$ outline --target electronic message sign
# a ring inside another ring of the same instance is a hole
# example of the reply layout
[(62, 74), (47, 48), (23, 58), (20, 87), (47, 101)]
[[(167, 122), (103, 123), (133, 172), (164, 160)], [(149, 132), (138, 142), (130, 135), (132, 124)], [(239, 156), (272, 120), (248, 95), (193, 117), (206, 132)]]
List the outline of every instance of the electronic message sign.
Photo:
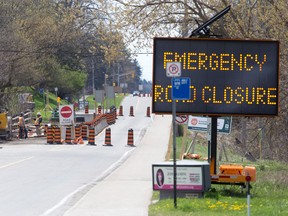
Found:
[(153, 73), (153, 90), (152, 113), (172, 113), (172, 92), (171, 77), (166, 76), (166, 65), (170, 62), (181, 62), (181, 76), (190, 78), (190, 94), (191, 96), (189, 100), (176, 100), (176, 110), (178, 114), (193, 114), (227, 116), (235, 115), (260, 116), (273, 116), (278, 115), (279, 68), (279, 42), (270, 40), (240, 40), (224, 39), (158, 38), (154, 38)]

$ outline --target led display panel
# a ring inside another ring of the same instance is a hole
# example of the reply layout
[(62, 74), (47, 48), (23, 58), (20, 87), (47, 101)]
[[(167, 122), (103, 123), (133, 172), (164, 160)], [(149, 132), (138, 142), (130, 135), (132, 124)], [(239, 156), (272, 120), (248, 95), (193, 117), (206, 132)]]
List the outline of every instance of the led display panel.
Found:
[(152, 113), (164, 114), (172, 113), (171, 78), (166, 75), (166, 65), (170, 62), (181, 62), (181, 77), (188, 77), (191, 79), (190, 86), (190, 100), (176, 100), (176, 108), (177, 114), (193, 114), (227, 116), (236, 115), (243, 116), (274, 116), (278, 115), (279, 73), (279, 41), (269, 40), (239, 40), (233, 39), (165, 38), (154, 38), (153, 67), (153, 88)]

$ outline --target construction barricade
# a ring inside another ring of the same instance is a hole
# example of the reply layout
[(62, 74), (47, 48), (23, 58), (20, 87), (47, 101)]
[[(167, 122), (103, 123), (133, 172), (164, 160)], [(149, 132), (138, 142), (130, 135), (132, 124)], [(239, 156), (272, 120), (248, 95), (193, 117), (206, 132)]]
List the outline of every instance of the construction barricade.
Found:
[(71, 129), (72, 130), (70, 126), (66, 126), (66, 132), (65, 143), (68, 144), (72, 144), (71, 139), (72, 141), (71, 131), (72, 133)]
[(149, 117), (150, 117), (150, 107), (147, 107), (146, 116)]
[(88, 145), (96, 145), (95, 142), (95, 130), (94, 126), (90, 126), (89, 128), (88, 139)]
[(47, 143), (49, 144), (53, 144), (54, 142), (54, 135), (52, 126), (48, 126), (47, 129), (47, 136), (46, 134), (47, 139)]
[(61, 130), (59, 126), (54, 126), (54, 142), (57, 144), (62, 144), (61, 139)]
[(82, 124), (81, 133), (83, 140), (87, 140), (87, 130), (88, 126), (87, 125), (83, 125)]
[(133, 129), (132, 128), (128, 130), (128, 133), (127, 146), (134, 147), (135, 147), (134, 142), (134, 138)]
[(87, 104), (85, 107), (85, 114), (88, 114), (89, 112), (89, 106)]
[(122, 104), (119, 108), (119, 111), (118, 116), (123, 116), (123, 108)]
[(98, 106), (98, 114), (100, 115), (102, 112), (102, 107), (100, 106)]
[(103, 146), (112, 146), (111, 141), (111, 129), (110, 128), (106, 128), (105, 133), (105, 145)]
[(133, 106), (130, 106), (130, 109), (129, 116), (132, 116), (133, 118), (134, 114)]

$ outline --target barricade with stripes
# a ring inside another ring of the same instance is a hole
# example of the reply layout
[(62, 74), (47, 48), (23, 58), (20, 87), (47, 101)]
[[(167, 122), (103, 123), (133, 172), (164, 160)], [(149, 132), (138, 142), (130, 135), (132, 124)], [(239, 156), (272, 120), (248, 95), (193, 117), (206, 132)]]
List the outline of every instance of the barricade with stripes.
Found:
[(85, 114), (88, 114), (89, 112), (89, 106), (87, 104), (85, 107)]
[(129, 116), (134, 116), (133, 107), (134, 106), (130, 106), (130, 111)]
[(150, 107), (147, 107), (147, 109), (146, 116), (149, 117), (150, 117)]
[(122, 104), (119, 108), (119, 113), (118, 114), (119, 116), (123, 116), (123, 107)]
[(99, 104), (98, 109), (98, 114), (100, 115), (102, 112), (102, 108)]
[(46, 135), (47, 139), (47, 143), (49, 144), (53, 144), (54, 142), (54, 137), (53, 130), (52, 126), (48, 126), (47, 129), (47, 137)]
[(71, 127), (70, 126), (66, 126), (66, 132), (65, 143), (69, 144), (73, 143), (71, 141), (72, 138), (71, 133)]
[(61, 144), (61, 130), (59, 126), (54, 126), (54, 142), (57, 144)]
[(115, 122), (115, 116), (114, 112), (112, 112), (104, 114), (106, 115), (108, 125), (114, 124)]
[(81, 136), (82, 130), (81, 129), (81, 125), (76, 125), (75, 128), (75, 139), (79, 138)]
[(95, 142), (95, 130), (94, 126), (90, 126), (89, 128), (88, 139), (88, 144), (91, 145), (96, 145)]
[(103, 146), (112, 146), (111, 141), (111, 128), (106, 128), (105, 133), (105, 145)]
[(86, 125), (82, 125), (82, 131), (81, 129), (82, 133), (81, 132), (83, 140), (87, 140), (87, 130), (88, 126)]
[(127, 145), (133, 147), (135, 147), (134, 143), (134, 139), (133, 130), (132, 128), (128, 130), (128, 134)]

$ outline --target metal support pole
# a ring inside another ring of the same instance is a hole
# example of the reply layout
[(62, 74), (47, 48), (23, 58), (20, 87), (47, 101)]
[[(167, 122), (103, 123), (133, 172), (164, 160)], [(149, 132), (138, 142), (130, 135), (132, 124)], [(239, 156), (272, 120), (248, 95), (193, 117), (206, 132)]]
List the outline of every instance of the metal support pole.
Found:
[(209, 117), (207, 117), (207, 132), (208, 148), (208, 163), (211, 163), (211, 118)]
[(173, 186), (174, 204), (174, 208), (177, 208), (177, 176), (176, 159), (176, 102), (173, 98), (172, 103), (172, 116), (173, 134), (173, 181), (174, 179)]
[(247, 189), (247, 215), (250, 216), (250, 186), (249, 182), (246, 183)]
[(217, 159), (217, 117), (212, 117), (211, 124), (211, 156), (210, 173), (213, 174), (218, 174), (216, 173)]

